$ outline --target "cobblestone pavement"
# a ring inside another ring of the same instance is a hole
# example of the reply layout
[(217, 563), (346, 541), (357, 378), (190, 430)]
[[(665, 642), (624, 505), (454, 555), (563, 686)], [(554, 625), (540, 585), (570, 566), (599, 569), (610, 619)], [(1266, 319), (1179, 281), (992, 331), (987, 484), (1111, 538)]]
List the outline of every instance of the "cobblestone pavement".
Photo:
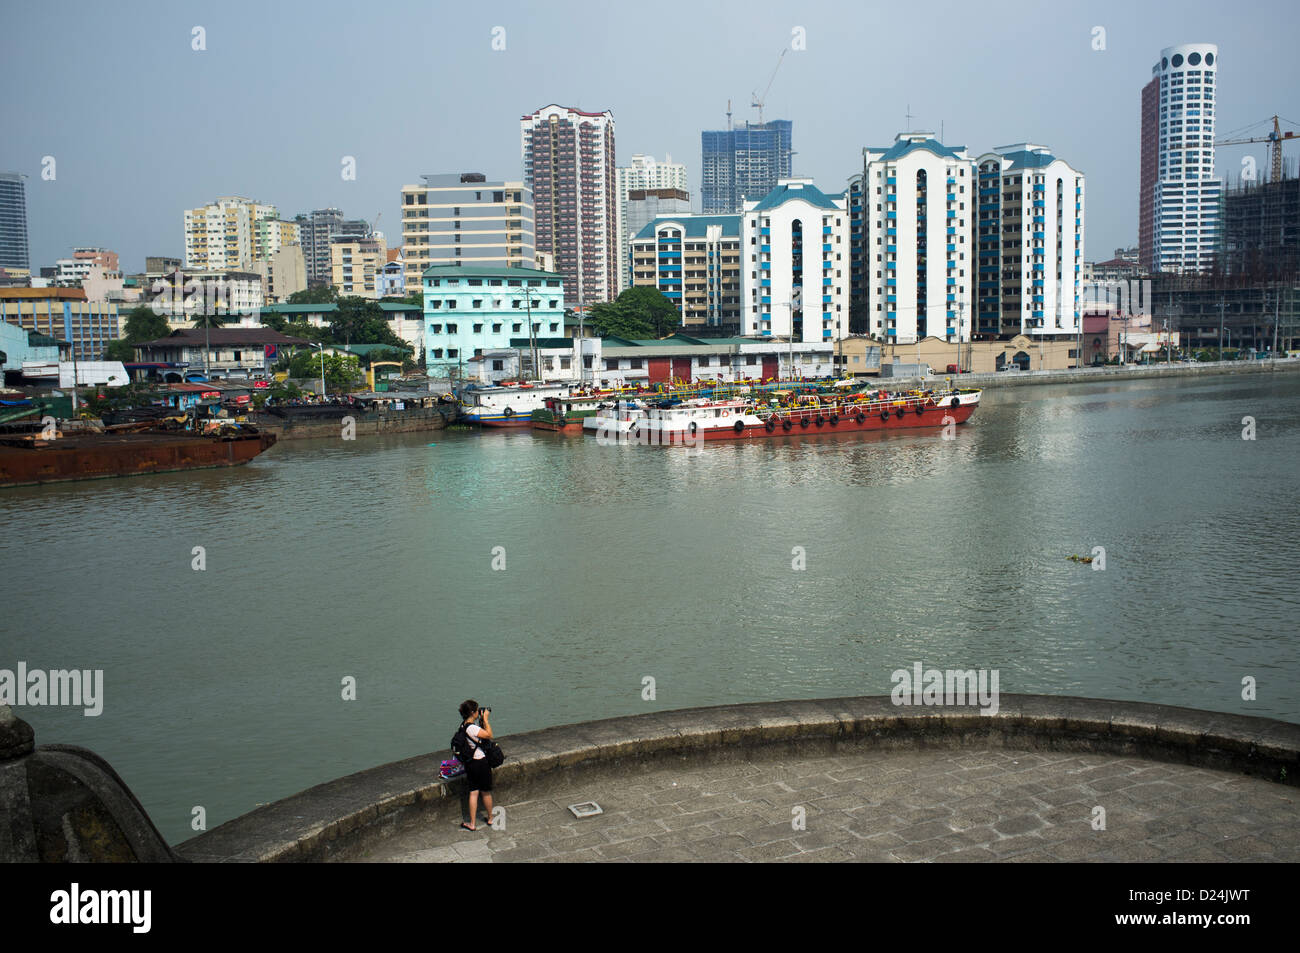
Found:
[[(454, 820), (378, 843), (362, 861), (443, 862), (559, 861), (734, 862), (777, 861), (1015, 861), (1300, 861), (1300, 792), (1295, 788), (1243, 776), (1178, 765), (1105, 755), (963, 749), (859, 752), (820, 757), (695, 765), (658, 765), (587, 776), (545, 798), (514, 802), (507, 787), (498, 791), (498, 806), (505, 807), (504, 830), (461, 831)], [(591, 819), (575, 820), (566, 805), (595, 799), (605, 812)], [(1105, 830), (1094, 830), (1095, 808), (1104, 808)], [(804, 810), (804, 830), (794, 829), (799, 807)]]

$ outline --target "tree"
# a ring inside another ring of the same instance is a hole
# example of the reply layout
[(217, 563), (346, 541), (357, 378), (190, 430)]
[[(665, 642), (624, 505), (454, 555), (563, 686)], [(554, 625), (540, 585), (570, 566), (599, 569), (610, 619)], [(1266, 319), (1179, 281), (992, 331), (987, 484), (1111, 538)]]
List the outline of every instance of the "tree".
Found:
[(324, 287), (310, 288), (306, 290), (292, 293), (286, 303), (291, 304), (327, 304), (339, 301), (337, 289), (332, 286)]
[[(360, 376), (359, 362), (356, 356), (325, 354), (324, 359), (324, 372), (327, 391), (333, 393), (351, 390)], [(316, 348), (296, 351), (288, 363), (289, 375), (294, 378), (312, 380), (319, 380), (321, 373), (321, 357)]]
[(172, 331), (165, 316), (155, 312), (152, 307), (142, 305), (134, 308), (128, 313), (123, 326), (122, 338), (131, 344), (138, 344), (167, 336)]
[(590, 309), (587, 322), (596, 334), (601, 337), (615, 336), (627, 339), (647, 339), (655, 336), (655, 329), (651, 324), (632, 313), (630, 309), (616, 301), (597, 304)]
[(626, 289), (617, 298), (615, 303), (626, 310), (626, 313), (653, 329), (652, 337), (661, 338), (666, 337), (681, 329), (682, 323), (682, 316), (677, 306), (658, 289), (646, 286), (638, 286)]
[(353, 343), (380, 343), (405, 348), (405, 343), (393, 332), (378, 302), (353, 296), (338, 299), (338, 309), (330, 319), (330, 329), (334, 343), (346, 345)]
[(125, 339), (117, 339), (109, 342), (103, 351), (102, 360), (109, 361), (133, 362), (135, 360), (134, 353), (134, 348), (130, 342)]

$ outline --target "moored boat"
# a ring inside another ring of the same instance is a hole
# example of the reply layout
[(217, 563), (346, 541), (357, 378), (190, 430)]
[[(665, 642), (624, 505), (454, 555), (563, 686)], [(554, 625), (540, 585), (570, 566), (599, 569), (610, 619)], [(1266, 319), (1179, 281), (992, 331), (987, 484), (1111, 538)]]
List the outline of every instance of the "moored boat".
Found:
[(45, 440), (40, 434), (0, 437), (0, 487), (8, 487), (242, 465), (268, 449), (277, 441), (274, 434), (259, 432), (254, 428), (242, 427), (206, 434), (184, 431), (117, 432), (72, 434)]
[(745, 439), (891, 430), (935, 429), (966, 422), (978, 407), (981, 391), (964, 389), (939, 392), (926, 391), (892, 394), (883, 391), (848, 395), (791, 395), (786, 401), (763, 407), (748, 399), (686, 401), (672, 407), (662, 408), (626, 404), (585, 419), (584, 431), (607, 438), (659, 445), (689, 445), (701, 440)]

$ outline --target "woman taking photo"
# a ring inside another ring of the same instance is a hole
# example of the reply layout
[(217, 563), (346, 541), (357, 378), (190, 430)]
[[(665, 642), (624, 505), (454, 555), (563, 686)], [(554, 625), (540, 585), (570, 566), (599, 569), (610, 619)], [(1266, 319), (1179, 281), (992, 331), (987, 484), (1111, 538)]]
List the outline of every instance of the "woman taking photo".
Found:
[(460, 705), (459, 710), (465, 732), (468, 737), (472, 755), (464, 764), (469, 792), (469, 824), (462, 822), (461, 827), (466, 830), (476, 831), (477, 807), (481, 791), (486, 820), (490, 823), (493, 809), (492, 788), (492, 773), (480, 740), (490, 740), (493, 736), (489, 718), (490, 708), (480, 709), (475, 700), (467, 700)]

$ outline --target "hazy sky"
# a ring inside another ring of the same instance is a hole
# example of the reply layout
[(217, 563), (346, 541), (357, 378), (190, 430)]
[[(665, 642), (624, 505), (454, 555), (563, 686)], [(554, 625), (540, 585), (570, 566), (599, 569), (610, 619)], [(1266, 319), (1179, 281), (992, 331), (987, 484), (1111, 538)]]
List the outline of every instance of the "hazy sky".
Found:
[[(0, 35), (1, 169), (26, 173), (32, 269), (69, 255), (73, 245), (101, 245), (119, 251), (125, 271), (142, 271), (146, 254), (183, 256), (183, 210), (234, 193), (277, 205), (283, 217), (329, 205), (378, 224), (391, 241), (400, 240), (399, 189), (425, 173), (474, 170), (493, 178), (521, 177), (519, 117), (551, 102), (615, 114), (618, 164), (639, 152), (684, 162), (698, 209), (701, 130), (723, 128), (729, 97), (737, 120), (756, 117), (749, 98), (764, 88), (795, 27), (802, 27), (807, 49), (787, 53), (768, 95), (764, 116), (794, 121), (795, 174), (811, 176), (827, 192), (839, 192), (861, 164), (862, 146), (889, 144), (913, 113), (912, 129), (943, 129), (945, 142), (977, 153), (1025, 139), (1045, 145), (1088, 176), (1086, 258), (1098, 261), (1136, 240), (1140, 89), (1164, 46), (1210, 41), (1220, 46), (1216, 134), (1220, 137), (1279, 113), (1297, 120), (1299, 5), (1292, 0), (1269, 2), (1006, 2), (774, 3), (763, 0), (663, 0), (637, 5), (566, 2), (215, 2), (8, 2)], [(1219, 149), (1217, 173), (1236, 172), (1247, 150), (1266, 168), (1265, 146)], [(341, 179), (342, 157), (356, 157), (356, 181)], [(54, 156), (56, 178), (42, 180), (42, 157)], [(205, 29), (206, 51), (191, 49), (195, 26)], [(505, 50), (493, 50), (494, 27), (504, 27)], [(1096, 26), (1104, 27), (1105, 51), (1093, 50)]]

